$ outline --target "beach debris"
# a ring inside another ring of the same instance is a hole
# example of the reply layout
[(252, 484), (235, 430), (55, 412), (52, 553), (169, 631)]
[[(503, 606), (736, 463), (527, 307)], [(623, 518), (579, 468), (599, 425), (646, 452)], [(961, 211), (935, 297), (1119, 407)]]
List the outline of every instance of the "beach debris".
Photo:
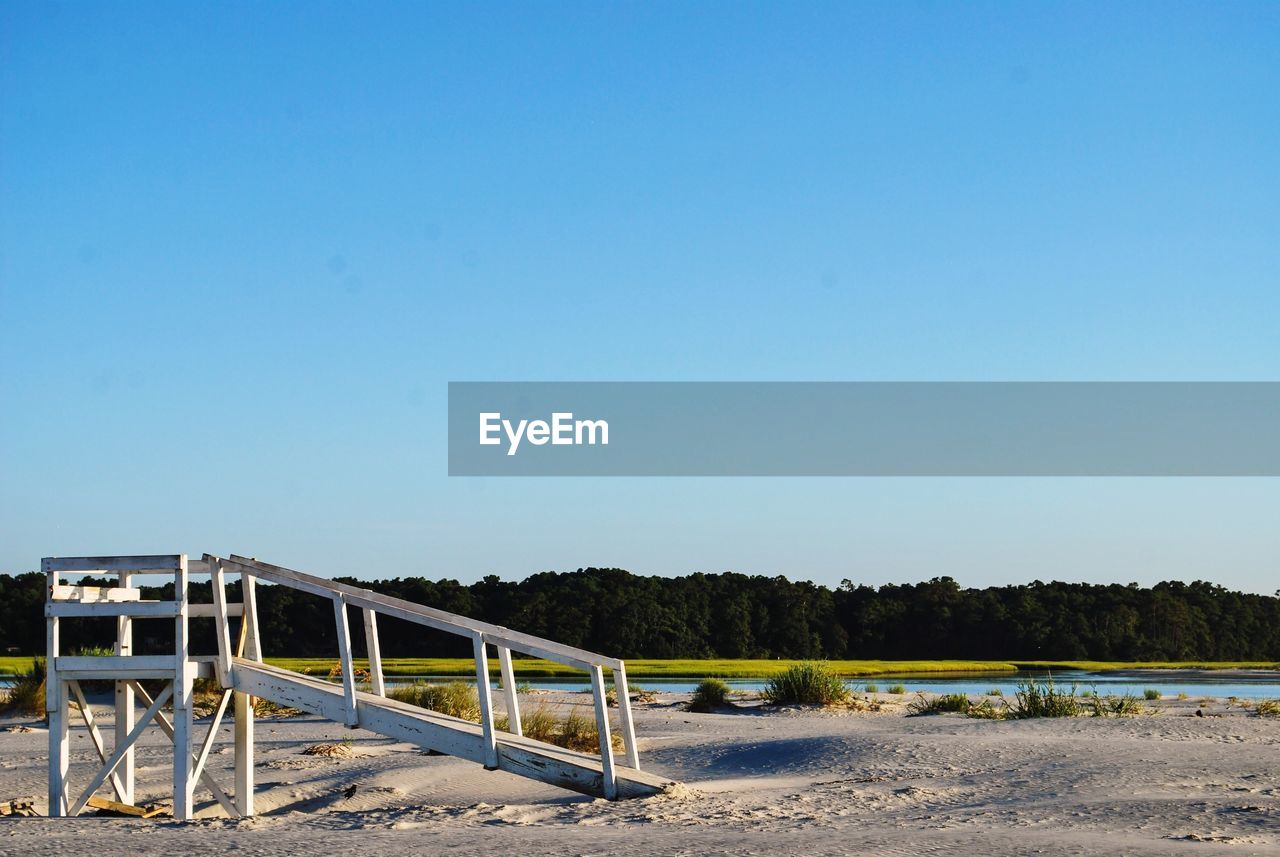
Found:
[(9, 733), (30, 733), (35, 731), (32, 727), (22, 724), (16, 724), (7, 727), (5, 731)]
[(85, 804), (98, 810), (97, 815), (102, 816), (111, 816), (145, 818), (150, 818), (169, 813), (169, 809), (166, 805), (152, 803), (140, 806), (114, 801), (98, 796), (91, 796)]
[(351, 758), (356, 755), (351, 743), (347, 742), (321, 743), (309, 746), (302, 750), (302, 755), (332, 758)]
[(30, 800), (11, 800), (4, 803), (0, 803), (0, 816), (25, 817), (39, 817), (39, 813), (34, 809), (34, 801)]

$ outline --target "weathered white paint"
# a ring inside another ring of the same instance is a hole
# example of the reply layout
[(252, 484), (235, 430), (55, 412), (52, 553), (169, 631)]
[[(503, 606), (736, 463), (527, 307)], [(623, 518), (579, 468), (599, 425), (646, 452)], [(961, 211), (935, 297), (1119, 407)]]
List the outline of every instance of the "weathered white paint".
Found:
[(214, 610), (215, 632), (218, 649), (217, 673), (220, 685), (225, 688), (231, 687), (230, 668), (230, 661), (232, 654), (230, 635), (229, 616), (225, 591), (225, 577), (220, 560), (207, 560), (211, 573), (211, 586)]
[[(253, 814), (253, 696), (261, 696), (423, 747), (589, 794), (611, 798), (652, 795), (668, 784), (664, 779), (640, 772), (623, 661), (239, 556), (224, 559), (208, 554), (196, 562), (177, 556), (49, 558), (44, 563), (50, 581), (46, 608), (50, 679), (50, 814), (76, 812), (109, 777), (120, 801), (132, 802), (132, 746), (152, 718), (174, 742), (174, 816), (182, 820), (192, 817), (192, 788), (197, 780), (207, 786), (229, 815)], [(482, 722), (475, 724), (387, 699), (378, 638), (378, 612), (472, 638)], [(322, 680), (263, 665), (255, 586), (256, 577), (332, 599), (344, 680), (340, 688)], [(603, 750), (598, 756), (570, 751), (523, 737), (511, 653), (513, 649), (590, 672), (596, 720)], [(82, 799), (70, 805), (66, 788), (68, 693), (80, 694), (79, 686), (67, 684), (82, 677), (117, 680), (117, 741), (110, 758), (87, 704), (82, 707), (94, 746), (105, 764)], [(63, 616), (115, 616), (117, 627), (116, 652), (108, 657), (60, 657), (58, 642)], [(235, 799), (234, 803), (204, 769), (230, 701), (235, 700)], [(227, 687), (198, 753), (192, 754), (191, 682), (197, 674), (214, 675)], [(176, 624), (173, 656), (132, 656), (132, 617), (172, 617)], [(356, 685), (347, 606), (361, 608), (374, 692), (361, 692)], [(604, 668), (614, 671), (628, 768), (614, 765), (603, 675)], [(142, 601), (130, 584), (132, 575), (156, 572), (168, 568), (175, 576), (175, 597), (173, 602)], [(497, 646), (510, 732), (496, 732), (488, 659), (488, 644)], [(188, 622), (195, 615), (215, 619), (218, 656), (191, 656)], [(68, 573), (117, 572), (121, 587), (65, 587), (57, 578), (63, 569)], [(215, 603), (194, 606), (189, 599), (189, 576), (194, 568), (211, 574)], [(160, 708), (164, 700), (152, 700), (136, 679), (169, 678), (165, 693), (173, 698), (172, 724)], [(243, 604), (226, 603), (225, 572), (241, 573)], [(148, 715), (134, 722), (133, 695), (148, 705)], [(230, 631), (230, 617), (242, 615), (233, 651)]]
[[(114, 728), (114, 746), (121, 746), (134, 725), (135, 703), (133, 691), (128, 682), (117, 678), (114, 684), (115, 719)], [(113, 783), (117, 785), (116, 798), (120, 803), (133, 804), (135, 792), (135, 753), (131, 746), (126, 752)], [(116, 642), (114, 652), (117, 657), (130, 657), (133, 652), (133, 631), (131, 617), (121, 616), (116, 619)], [(132, 572), (122, 570), (118, 577), (120, 589), (128, 590), (132, 581)]]
[(251, 696), (245, 693), (233, 691), (235, 709), (234, 756), (234, 782), (235, 808), (239, 815), (246, 817), (254, 815), (254, 721), (253, 700)]
[(618, 701), (622, 737), (624, 744), (626, 762), (629, 767), (636, 769), (640, 768), (629, 695), (629, 689), (626, 675), (625, 666), (621, 666), (613, 671), (615, 690)]
[(213, 744), (216, 739), (221, 723), (231, 697), (232, 691), (228, 689), (223, 691), (218, 705), (195, 762), (192, 780), (198, 780), (203, 771)]
[(178, 570), (185, 559), (185, 555), (108, 556), (94, 557), (47, 557), (42, 560), (42, 570), (46, 572), (58, 571), (79, 573), (124, 571), (129, 572), (170, 572)]
[(141, 601), (107, 602), (50, 601), (45, 604), (45, 617), (86, 616), (148, 618), (169, 618), (178, 616), (180, 606), (173, 602)]
[(263, 658), (258, 618), (258, 612), (256, 598), (256, 580), (251, 574), (242, 574), (241, 582), (242, 586), (242, 600), (244, 612), (243, 620), (244, 626), (248, 629), (244, 656), (261, 662)]
[(501, 678), (508, 718), (508, 731), (517, 735), (523, 734), (517, 689), (514, 674), (510, 649), (504, 646), (499, 646), (498, 650)]
[[(193, 603), (188, 606), (188, 614), (189, 618), (215, 618), (218, 614), (216, 605), (212, 604)], [(242, 604), (236, 603), (226, 603), (227, 616), (238, 617), (242, 615), (244, 609)]]
[(177, 659), (170, 655), (127, 656), (112, 655), (108, 656), (63, 656), (53, 659), (59, 671), (97, 674), (98, 679), (106, 679), (117, 674), (131, 678), (134, 671), (159, 671), (173, 674), (177, 668)]
[[(230, 817), (235, 817), (237, 813), (233, 803), (229, 797), (207, 771), (203, 771), (199, 776), (200, 781), (216, 798)], [(172, 743), (175, 739), (174, 727), (162, 709), (155, 716), (156, 722)], [(144, 705), (150, 705), (153, 701), (145, 689), (135, 681), (130, 681), (132, 687)]]
[(368, 607), (362, 608), (362, 612), (372, 691), (377, 696), (386, 696), (377, 624), (377, 613)]
[(190, 820), (193, 816), (192, 743), (192, 671), (189, 664), (189, 627), (186, 609), (189, 602), (189, 580), (186, 555), (181, 554), (175, 574), (175, 599), (180, 610), (175, 620), (175, 666), (173, 720), (175, 750), (173, 768), (173, 817), (179, 820)]
[[(94, 777), (86, 788), (68, 810), (68, 815), (76, 816), (89, 799), (115, 769), (122, 759), (128, 747), (132, 746), (149, 724), (150, 720), (158, 713), (160, 708), (173, 694), (174, 686), (170, 683), (152, 703), (128, 735), (123, 745), (116, 747), (112, 755)], [(65, 688), (62, 693), (65, 699)]]
[[(86, 700), (78, 681), (66, 682), (75, 698), (83, 720), (89, 733), (94, 748), (103, 764), (107, 763), (108, 757), (103, 740), (89, 705)], [(118, 796), (123, 790), (123, 784), (116, 772), (111, 775), (113, 789)]]
[[(118, 587), (106, 587), (71, 585), (56, 585), (51, 587), (50, 597), (56, 601), (73, 601), (78, 603), (117, 602), (137, 601), (141, 600), (141, 590), (124, 586)], [(122, 577), (130, 573), (122, 572)]]
[[(360, 691), (357, 695), (357, 709), (361, 728), (430, 750), (485, 764), (484, 734), (480, 725)], [(498, 769), (598, 797), (604, 797), (602, 762), (598, 756), (580, 753), (508, 733), (496, 733)], [(267, 698), (341, 723), (346, 711), (342, 689), (317, 677), (307, 676), (245, 659), (236, 659), (232, 671), (239, 691)], [(672, 781), (644, 772), (623, 768), (615, 770), (618, 798), (653, 796), (669, 785)]]
[(507, 646), (511, 649), (588, 670), (593, 663), (615, 670), (621, 661), (498, 626), (333, 581), (232, 554), (225, 562), (230, 570), (234, 566), (269, 581), (285, 584), (324, 597), (332, 597), (334, 593), (342, 593), (351, 606), (369, 607), (383, 613), (465, 636), (483, 632), (488, 642)]
[(480, 710), (484, 753), (484, 764), (487, 769), (497, 769), (496, 730), (494, 724), (494, 717), (488, 663), (487, 647), (483, 633), (476, 633), (473, 637), (473, 647), (477, 680), (477, 692)]
[(602, 767), (603, 791), (605, 799), (613, 800), (617, 798), (617, 783), (612, 751), (612, 743), (602, 668), (596, 664), (591, 671), (592, 691), (595, 703), (595, 713)]

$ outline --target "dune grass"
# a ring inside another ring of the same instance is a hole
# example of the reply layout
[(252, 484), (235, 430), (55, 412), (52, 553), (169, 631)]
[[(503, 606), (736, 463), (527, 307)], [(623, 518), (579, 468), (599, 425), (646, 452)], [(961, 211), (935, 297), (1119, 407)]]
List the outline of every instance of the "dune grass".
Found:
[(1015, 694), (1015, 699), (1008, 709), (1006, 717), (1012, 719), (1067, 717), (1078, 716), (1082, 711), (1080, 699), (1077, 695), (1077, 686), (1073, 683), (1069, 689), (1063, 689), (1050, 678), (1042, 681), (1028, 681), (1020, 683)]
[[(525, 736), (580, 752), (599, 753), (599, 734), (593, 710), (588, 706), (573, 705), (564, 716), (558, 717), (553, 710), (543, 704), (521, 712), (521, 729)], [(478, 694), (474, 684), (461, 681), (442, 683), (417, 682), (388, 690), (388, 697), (470, 722), (480, 722), (481, 716)], [(495, 728), (500, 731), (509, 731), (510, 721), (508, 716), (494, 717)], [(611, 729), (611, 742), (616, 750), (622, 748), (621, 734)]]
[(699, 683), (688, 705), (688, 710), (695, 712), (710, 712), (727, 704), (730, 688), (723, 680), (714, 678), (705, 679)]
[(478, 694), (475, 685), (460, 681), (453, 681), (443, 684), (420, 682), (388, 689), (387, 696), (398, 701), (405, 702), (450, 716), (479, 723), (480, 717), (480, 708)]
[(830, 665), (824, 662), (802, 662), (769, 679), (762, 694), (764, 701), (770, 705), (793, 704), (834, 705), (846, 702), (851, 694), (849, 687)]
[(971, 704), (966, 694), (960, 693), (941, 694), (930, 697), (918, 692), (917, 698), (908, 704), (908, 710), (912, 715), (919, 716), (958, 712), (967, 714)]
[(25, 716), (44, 716), (46, 701), (45, 661), (41, 658), (32, 658), (27, 660), (25, 671), (18, 673), (13, 686), (0, 692), (0, 713), (15, 713)]

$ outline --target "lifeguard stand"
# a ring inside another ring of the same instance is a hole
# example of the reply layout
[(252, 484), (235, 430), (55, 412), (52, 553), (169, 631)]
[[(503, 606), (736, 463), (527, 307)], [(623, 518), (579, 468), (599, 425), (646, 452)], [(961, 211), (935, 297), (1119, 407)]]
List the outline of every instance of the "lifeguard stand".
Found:
[[(658, 794), (673, 783), (640, 767), (624, 661), (236, 554), (224, 558), (205, 553), (198, 561), (184, 555), (44, 558), (42, 566), (48, 577), (46, 615), (48, 624), (49, 816), (77, 815), (109, 780), (119, 804), (134, 804), (134, 745), (153, 719), (173, 741), (173, 816), (184, 821), (193, 815), (193, 789), (197, 781), (209, 789), (230, 817), (253, 815), (253, 697), (257, 697), (485, 766), (609, 800)], [(469, 639), (472, 643), (480, 718), (474, 723), (389, 698), (381, 661), (377, 618), (379, 614)], [(512, 657), (514, 651), (558, 663), (588, 674), (598, 736), (598, 753), (574, 751), (523, 735)], [(331, 602), (342, 685), (264, 662), (256, 603), (257, 580)], [(104, 656), (64, 656), (60, 650), (61, 622), (81, 617), (115, 617), (115, 653)], [(74, 801), (68, 788), (70, 697), (74, 696), (102, 766)], [(235, 766), (234, 801), (204, 769), (230, 700), (235, 699)], [(80, 686), (85, 679), (115, 683), (115, 743), (109, 755)], [(192, 681), (197, 677), (215, 677), (223, 693), (198, 752), (193, 753)], [(135, 655), (133, 622), (154, 619), (174, 621), (173, 654)], [(201, 616), (213, 619), (218, 654), (192, 655), (188, 622)], [(368, 688), (357, 682), (349, 611), (362, 613), (369, 675)], [(144, 600), (134, 578), (159, 574), (174, 579), (173, 600)], [(604, 670), (612, 674), (620, 726), (622, 760), (615, 759)], [(500, 730), (492, 692), (489, 650), (496, 650), (507, 723)], [(212, 603), (191, 603), (189, 577), (195, 574), (210, 574)], [(63, 575), (114, 574), (118, 585), (104, 587), (64, 584)], [(242, 604), (227, 603), (225, 575), (240, 574)], [(162, 689), (152, 698), (142, 681), (163, 681)], [(232, 617), (240, 617), (237, 637), (232, 635)], [(162, 710), (172, 700), (172, 721)], [(147, 707), (137, 718), (135, 701)]]
[[(49, 723), (48, 815), (52, 816), (77, 815), (109, 778), (117, 803), (134, 804), (135, 780), (134, 745), (153, 719), (173, 741), (173, 817), (184, 820), (192, 818), (194, 783), (201, 781), (231, 816), (252, 814), (253, 712), (248, 695), (225, 689), (208, 732), (197, 755), (193, 753), (192, 680), (217, 675), (215, 656), (194, 656), (190, 650), (189, 622), (192, 618), (243, 615), (242, 604), (226, 604), (218, 579), (214, 584), (214, 604), (192, 604), (189, 597), (190, 575), (212, 573), (208, 562), (178, 555), (43, 558), (42, 569), (47, 576), (47, 683), (46, 706)], [(60, 649), (61, 624), (66, 619), (113, 616), (116, 626), (114, 653), (109, 656), (65, 656)], [(73, 801), (68, 785), (70, 704), (73, 695), (103, 767)], [(234, 802), (203, 768), (231, 696), (235, 696), (235, 744), (236, 798)], [(81, 688), (81, 680), (114, 683), (115, 735), (110, 755)], [(171, 655), (138, 655), (134, 653), (134, 622), (157, 619), (174, 621), (174, 648)], [(145, 575), (173, 575), (174, 600), (144, 600), (134, 578)], [(64, 583), (66, 575), (115, 575), (117, 585), (101, 587)], [(159, 680), (166, 684), (153, 698), (141, 682)], [(241, 622), (240, 651), (245, 645), (245, 622)], [(139, 718), (135, 707), (138, 702), (147, 707)], [(172, 702), (172, 720), (162, 709)]]

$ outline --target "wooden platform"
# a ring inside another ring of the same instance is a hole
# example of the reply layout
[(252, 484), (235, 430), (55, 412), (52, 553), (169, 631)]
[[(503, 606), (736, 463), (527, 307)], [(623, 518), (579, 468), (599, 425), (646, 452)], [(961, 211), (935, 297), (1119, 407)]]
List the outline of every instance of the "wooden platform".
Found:
[[(485, 764), (485, 746), (481, 725), (365, 692), (355, 692), (358, 727), (433, 751)], [(599, 758), (505, 732), (497, 732), (497, 769), (597, 797), (604, 797), (602, 764)], [(234, 690), (284, 705), (305, 710), (343, 724), (349, 720), (343, 686), (243, 658), (233, 658), (231, 673)], [(618, 798), (642, 797), (656, 795), (673, 782), (660, 776), (615, 764)]]

